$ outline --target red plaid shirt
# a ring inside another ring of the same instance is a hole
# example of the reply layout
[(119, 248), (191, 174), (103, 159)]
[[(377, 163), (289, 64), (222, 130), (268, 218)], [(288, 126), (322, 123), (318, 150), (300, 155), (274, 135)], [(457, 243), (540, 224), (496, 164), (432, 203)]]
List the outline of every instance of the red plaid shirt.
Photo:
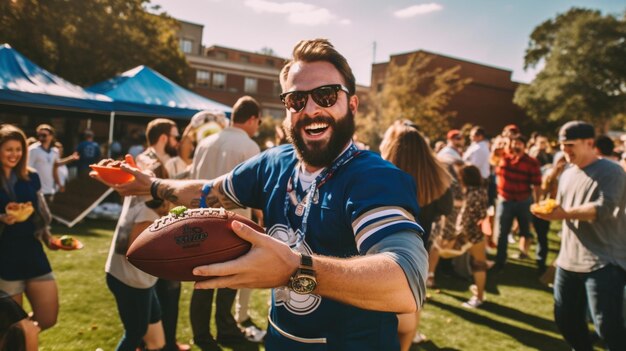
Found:
[(507, 154), (500, 161), (496, 169), (496, 181), (498, 194), (506, 200), (513, 201), (520, 201), (525, 200), (531, 196), (531, 185), (540, 186), (542, 178), (539, 161), (525, 154), (519, 157), (513, 155)]

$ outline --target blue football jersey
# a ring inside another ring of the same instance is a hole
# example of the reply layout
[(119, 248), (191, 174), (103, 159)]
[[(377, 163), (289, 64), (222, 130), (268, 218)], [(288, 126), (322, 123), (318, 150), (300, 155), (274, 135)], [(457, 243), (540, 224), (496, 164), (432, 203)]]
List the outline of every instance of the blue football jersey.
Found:
[[(329, 179), (320, 186), (312, 198), (307, 217), (306, 232), (302, 232), (302, 211), (297, 210), (298, 199), (307, 199), (307, 189), (292, 183), (295, 168), (299, 161), (292, 145), (283, 145), (271, 149), (237, 166), (223, 181), (223, 189), (230, 199), (241, 206), (263, 209), (267, 234), (286, 243), (295, 250), (306, 253), (345, 258), (364, 254), (385, 236), (401, 231), (424, 232), (416, 222), (419, 209), (416, 198), (416, 187), (412, 178), (373, 152), (362, 151), (336, 170)], [(284, 287), (272, 289), (272, 306), (269, 314), (270, 322), (266, 343), (267, 350), (395, 350), (399, 348), (397, 337), (397, 319), (394, 313), (369, 311), (311, 294), (301, 296)], [(289, 201), (287, 188), (295, 190), (297, 194)]]

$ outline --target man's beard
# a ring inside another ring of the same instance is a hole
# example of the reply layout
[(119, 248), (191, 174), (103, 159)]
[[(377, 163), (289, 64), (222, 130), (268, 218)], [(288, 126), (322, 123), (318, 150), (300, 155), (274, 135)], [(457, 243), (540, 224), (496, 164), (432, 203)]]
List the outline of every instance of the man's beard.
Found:
[(510, 149), (512, 150), (511, 151), (516, 155), (522, 155), (523, 151), (524, 151), (523, 148), (515, 147)]
[(177, 148), (172, 146), (168, 143), (165, 146), (164, 151), (171, 157), (176, 157), (178, 154)]
[[(320, 116), (312, 118), (306, 118), (301, 119), (294, 125), (289, 126), (287, 122), (284, 126), (287, 133), (287, 138), (294, 146), (299, 159), (303, 161), (308, 165), (315, 167), (327, 167), (336, 159), (354, 135), (355, 129), (354, 114), (348, 108), (346, 114), (337, 120), (328, 116)], [(306, 143), (299, 131), (305, 133), (304, 128), (305, 126), (316, 122), (327, 123), (332, 130), (332, 133), (326, 144), (325, 141), (310, 141)]]

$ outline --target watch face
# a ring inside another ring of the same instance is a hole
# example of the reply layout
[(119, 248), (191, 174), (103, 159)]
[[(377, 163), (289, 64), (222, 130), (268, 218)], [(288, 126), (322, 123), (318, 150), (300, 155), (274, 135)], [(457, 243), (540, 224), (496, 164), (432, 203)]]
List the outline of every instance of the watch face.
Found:
[(302, 276), (295, 277), (292, 281), (291, 285), (291, 289), (295, 292), (299, 294), (308, 294), (312, 292), (315, 288), (317, 283), (314, 277), (301, 275)]

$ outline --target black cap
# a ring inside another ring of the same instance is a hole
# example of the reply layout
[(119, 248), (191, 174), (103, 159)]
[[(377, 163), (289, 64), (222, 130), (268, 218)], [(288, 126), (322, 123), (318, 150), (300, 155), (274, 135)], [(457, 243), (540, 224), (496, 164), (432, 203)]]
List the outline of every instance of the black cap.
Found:
[(8, 295), (1, 291), (0, 292), (0, 335), (8, 328), (12, 325), (28, 317), (24, 310)]
[(559, 142), (568, 141), (579, 139), (595, 139), (595, 131), (594, 127), (590, 124), (582, 121), (570, 121), (562, 126), (559, 132)]

